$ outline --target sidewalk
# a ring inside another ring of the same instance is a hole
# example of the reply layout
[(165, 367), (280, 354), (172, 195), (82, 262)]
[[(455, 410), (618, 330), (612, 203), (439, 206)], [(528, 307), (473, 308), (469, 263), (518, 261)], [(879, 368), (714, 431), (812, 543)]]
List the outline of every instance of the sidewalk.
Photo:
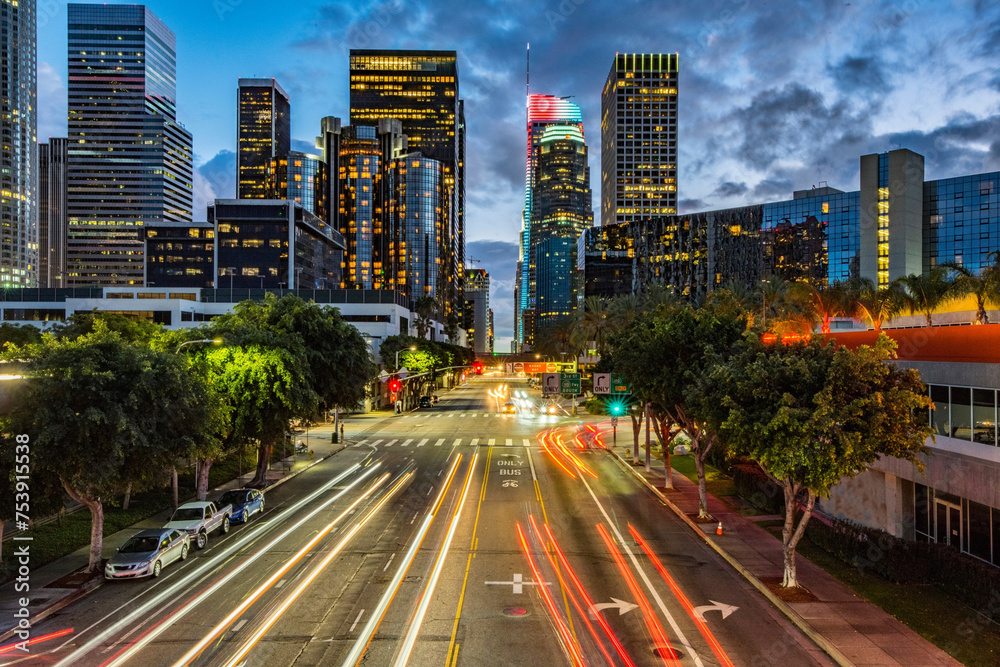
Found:
[[(651, 471), (647, 473), (644, 466), (633, 466), (614, 451), (614, 456), (654, 491), (716, 550), (808, 636), (841, 665), (875, 666), (902, 665), (909, 667), (952, 665), (961, 664), (876, 605), (860, 597), (848, 587), (800, 555), (796, 555), (797, 575), (800, 583), (816, 600), (808, 602), (783, 602), (761, 580), (781, 580), (783, 573), (783, 553), (781, 541), (713, 496), (708, 496), (708, 511), (725, 527), (722, 537), (715, 534), (717, 523), (696, 524), (689, 518), (697, 515), (699, 505), (697, 485), (680, 473), (672, 471), (673, 490), (664, 490), (665, 462), (652, 456)], [(645, 455), (640, 444), (640, 459)]]
[[(13, 581), (0, 586), (0, 642), (10, 642), (17, 621), (12, 614), (19, 609), (18, 598), (28, 597), (30, 601), (31, 623), (35, 624), (104, 584), (103, 575), (87, 575), (80, 572), (89, 563), (89, 544), (42, 567), (32, 568), (30, 575), (30, 592), (18, 592)], [(333, 422), (323, 423), (309, 429), (307, 433), (295, 434), (287, 447), (288, 458), (274, 464), (267, 474), (268, 486), (264, 489), (265, 493), (362, 438), (364, 433), (394, 415), (390, 410), (350, 416), (342, 420), (345, 427), (345, 443), (331, 443)], [(159, 527), (165, 524), (173, 512), (169, 509), (127, 528), (104, 537), (103, 554), (111, 554), (139, 530)], [(239, 488), (251, 480), (255, 471), (251, 468), (242, 477), (208, 490), (208, 499), (213, 500), (225, 490)], [(313, 453), (312, 461), (309, 454), (293, 454), (296, 440), (302, 440)], [(5, 534), (4, 547), (9, 549), (7, 536)], [(180, 501), (185, 502), (195, 499), (191, 497)], [(15, 548), (18, 542), (9, 542)]]

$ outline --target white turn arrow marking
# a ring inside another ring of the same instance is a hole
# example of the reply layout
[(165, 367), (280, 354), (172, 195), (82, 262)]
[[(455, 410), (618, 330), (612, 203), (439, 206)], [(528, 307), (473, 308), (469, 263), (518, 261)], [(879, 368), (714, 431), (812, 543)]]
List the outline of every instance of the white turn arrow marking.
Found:
[(592, 617), (596, 617), (596, 613), (611, 608), (617, 608), (620, 616), (638, 607), (638, 605), (612, 597), (611, 600), (614, 602), (596, 604), (591, 607), (590, 614)]
[(695, 613), (702, 622), (705, 622), (704, 613), (710, 611), (720, 611), (724, 620), (726, 618), (739, 608), (738, 607), (711, 600), (709, 601), (713, 604), (696, 607), (694, 610)]

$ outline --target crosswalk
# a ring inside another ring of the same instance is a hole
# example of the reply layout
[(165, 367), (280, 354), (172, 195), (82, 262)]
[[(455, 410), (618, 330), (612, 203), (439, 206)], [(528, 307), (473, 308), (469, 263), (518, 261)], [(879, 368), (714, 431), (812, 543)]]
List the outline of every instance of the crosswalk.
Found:
[[(491, 446), (510, 447), (521, 446), (528, 447), (532, 446), (532, 441), (528, 439), (520, 439), (520, 443), (515, 444), (516, 440), (512, 438), (503, 439), (503, 443), (498, 443), (496, 438), (490, 438), (481, 443), (481, 438), (472, 438), (468, 440), (461, 438), (454, 438), (451, 447), (469, 446), (473, 447), (484, 446)], [(352, 447), (395, 447), (400, 439), (394, 439), (387, 441), (383, 439), (366, 439), (355, 443)], [(432, 445), (439, 448), (446, 443), (446, 438), (439, 438)], [(397, 446), (408, 447), (415, 439), (407, 439)], [(416, 443), (416, 447), (425, 446), (430, 440), (425, 438)]]
[(503, 415), (493, 412), (437, 412), (431, 413), (416, 411), (397, 417), (402, 420), (411, 419), (421, 420), (440, 419), (469, 418), (491, 418), (502, 417)]

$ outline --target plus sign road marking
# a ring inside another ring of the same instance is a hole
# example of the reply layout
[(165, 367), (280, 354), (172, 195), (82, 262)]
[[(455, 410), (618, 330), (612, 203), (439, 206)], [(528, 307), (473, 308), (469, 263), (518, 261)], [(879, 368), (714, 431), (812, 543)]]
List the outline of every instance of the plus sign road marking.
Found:
[(551, 586), (552, 582), (545, 582), (523, 581), (523, 575), (518, 573), (519, 574), (513, 574), (512, 581), (484, 581), (485, 585), (511, 585), (513, 594), (523, 594), (523, 586), (528, 585), (538, 585), (541, 583)]

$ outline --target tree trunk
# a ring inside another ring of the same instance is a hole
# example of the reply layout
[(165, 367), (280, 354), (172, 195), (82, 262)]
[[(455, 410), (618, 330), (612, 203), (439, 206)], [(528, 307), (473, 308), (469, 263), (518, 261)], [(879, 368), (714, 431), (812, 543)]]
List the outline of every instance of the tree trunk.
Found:
[(3, 547), (2, 549), (3, 540), (4, 526), (5, 522), (2, 520), (0, 520), (0, 565), (2, 565), (4, 561), (3, 556)]
[(205, 501), (207, 496), (207, 492), (209, 481), (209, 473), (214, 460), (209, 457), (200, 460), (198, 479), (196, 481), (196, 487), (197, 499), (200, 501)]
[(664, 424), (665, 417), (661, 416), (659, 412), (651, 408), (650, 411), (655, 432), (663, 450), (665, 463), (665, 489), (673, 489), (672, 476), (670, 444), (677, 434), (671, 434), (669, 426)]
[(130, 482), (126, 489), (123, 502), (122, 509), (126, 510), (129, 508), (131, 492), (132, 492), (132, 485)]
[(266, 485), (266, 474), (269, 468), (269, 461), (272, 449), (272, 444), (261, 442), (258, 448), (258, 456), (256, 472), (254, 477), (250, 483), (245, 485), (256, 488), (264, 488)]
[(104, 521), (103, 506), (101, 501), (78, 493), (63, 479), (63, 487), (67, 494), (77, 502), (86, 506), (91, 513), (92, 517), (89, 563), (86, 572), (97, 573), (101, 571), (103, 543), (103, 525)]
[[(709, 451), (715, 442), (715, 437), (699, 433), (698, 438), (692, 440), (693, 445), (696, 441), (698, 446), (691, 448), (695, 458), (699, 487), (699, 519), (707, 519), (711, 517), (707, 509), (707, 484), (705, 472), (705, 460)], [(703, 447), (701, 445), (701, 439), (703, 435), (708, 440), (708, 444)]]
[(785, 498), (785, 518), (782, 533), (784, 565), (784, 574), (782, 586), (786, 588), (798, 588), (795, 558), (796, 547), (804, 533), (806, 525), (811, 517), (814, 508), (816, 497), (815, 493), (807, 489), (808, 499), (801, 518), (796, 525), (795, 519), (796, 505), (795, 499), (801, 486), (786, 478), (781, 483)]
[(639, 446), (640, 420), (629, 411), (629, 415), (633, 425), (633, 465), (640, 465), (639, 454)]
[(176, 509), (179, 505), (178, 475), (176, 466), (171, 467), (171, 475), (172, 497), (173, 508)]

